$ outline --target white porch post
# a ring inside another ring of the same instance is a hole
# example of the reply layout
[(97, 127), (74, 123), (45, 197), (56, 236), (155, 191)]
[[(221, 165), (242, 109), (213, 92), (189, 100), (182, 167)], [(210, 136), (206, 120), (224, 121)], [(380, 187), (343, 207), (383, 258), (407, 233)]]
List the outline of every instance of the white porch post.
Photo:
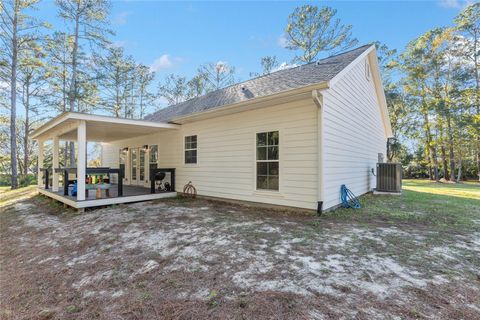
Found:
[(42, 178), (43, 178), (43, 174), (41, 170), (43, 168), (44, 164), (44, 141), (42, 140), (38, 140), (38, 152), (37, 179), (37, 183), (38, 187), (40, 187), (44, 186), (44, 182)]
[(54, 192), (58, 192), (59, 180), (59, 173), (58, 173), (54, 170), (59, 167), (59, 139), (56, 135), (53, 139), (53, 149), (52, 170), (52, 191)]
[(85, 187), (86, 165), (86, 120), (81, 120), (77, 129), (78, 154), (77, 161), (77, 201), (85, 200)]

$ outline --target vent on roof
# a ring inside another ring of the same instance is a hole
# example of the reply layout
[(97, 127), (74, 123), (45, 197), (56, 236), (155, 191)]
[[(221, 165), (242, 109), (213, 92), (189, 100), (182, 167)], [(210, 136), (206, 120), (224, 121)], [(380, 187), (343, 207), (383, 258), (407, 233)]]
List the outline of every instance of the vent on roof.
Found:
[(254, 97), (253, 93), (247, 88), (244, 86), (242, 86), (241, 89), (244, 95), (247, 99), (250, 99)]
[(367, 80), (370, 80), (371, 75), (370, 74), (370, 67), (368, 62), (366, 59), (365, 64), (365, 76)]

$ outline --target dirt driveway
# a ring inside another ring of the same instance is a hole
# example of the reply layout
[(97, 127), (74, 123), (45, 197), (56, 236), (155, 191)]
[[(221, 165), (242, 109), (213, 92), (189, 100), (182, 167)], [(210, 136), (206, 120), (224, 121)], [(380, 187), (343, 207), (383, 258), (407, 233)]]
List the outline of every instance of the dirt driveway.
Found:
[(295, 214), (211, 201), (175, 199), (156, 203), (150, 202), (93, 210), (80, 215), (53, 205), (41, 197), (34, 197), (4, 208), (1, 218), (1, 239), (0, 318), (5, 319), (310, 319), (400, 319), (409, 318), (480, 319), (480, 232), (450, 232), (413, 224), (392, 224), (382, 220), (348, 221), (328, 216), (320, 219), (312, 215)]

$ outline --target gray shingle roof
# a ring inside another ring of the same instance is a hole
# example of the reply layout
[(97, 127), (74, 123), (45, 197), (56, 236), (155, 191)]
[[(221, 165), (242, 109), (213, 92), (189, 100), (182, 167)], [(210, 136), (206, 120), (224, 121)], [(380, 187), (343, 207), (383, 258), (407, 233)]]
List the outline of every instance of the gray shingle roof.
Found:
[(301, 88), (306, 86), (331, 80), (335, 76), (372, 45), (365, 45), (349, 51), (323, 59), (316, 62), (288, 69), (278, 71), (221, 89), (211, 92), (199, 97), (188, 100), (184, 102), (161, 109), (156, 112), (146, 116), (144, 120), (157, 121), (169, 121), (175, 118), (193, 113), (197, 113), (211, 109), (256, 98), (263, 97), (289, 90)]

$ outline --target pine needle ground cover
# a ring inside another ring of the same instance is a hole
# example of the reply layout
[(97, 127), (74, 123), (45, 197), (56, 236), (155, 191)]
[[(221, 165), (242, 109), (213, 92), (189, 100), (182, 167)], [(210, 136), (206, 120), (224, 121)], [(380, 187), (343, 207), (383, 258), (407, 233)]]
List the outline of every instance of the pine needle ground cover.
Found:
[(405, 180), (403, 196), (380, 196), (368, 195), (361, 197), (362, 210), (337, 209), (319, 217), (310, 213), (282, 211), (207, 200), (175, 199), (102, 208), (79, 214), (31, 192), (26, 192), (16, 201), (5, 201), (1, 204), (0, 223), (0, 319), (336, 319), (340, 318), (377, 319), (393, 318), (412, 319), (478, 319), (480, 315), (480, 187), (479, 183), (439, 184), (427, 181)]

